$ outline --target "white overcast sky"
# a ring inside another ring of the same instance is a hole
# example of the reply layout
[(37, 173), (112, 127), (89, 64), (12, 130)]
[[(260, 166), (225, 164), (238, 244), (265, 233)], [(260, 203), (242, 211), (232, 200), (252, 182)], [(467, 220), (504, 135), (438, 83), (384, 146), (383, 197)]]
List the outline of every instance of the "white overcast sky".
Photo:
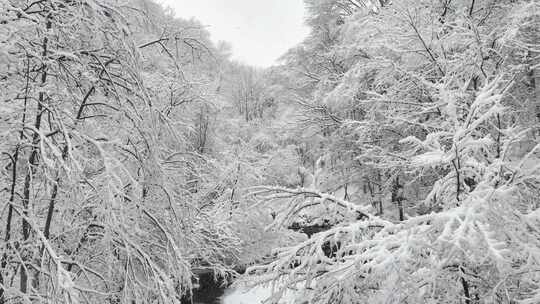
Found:
[(232, 58), (254, 66), (267, 67), (272, 65), (279, 56), (298, 43), (307, 35), (308, 30), (304, 23), (304, 9), (303, 0), (161, 0), (157, 1), (171, 7), (175, 10), (177, 16), (188, 19), (193, 17), (201, 21), (208, 29), (214, 42), (227, 41), (232, 45)]

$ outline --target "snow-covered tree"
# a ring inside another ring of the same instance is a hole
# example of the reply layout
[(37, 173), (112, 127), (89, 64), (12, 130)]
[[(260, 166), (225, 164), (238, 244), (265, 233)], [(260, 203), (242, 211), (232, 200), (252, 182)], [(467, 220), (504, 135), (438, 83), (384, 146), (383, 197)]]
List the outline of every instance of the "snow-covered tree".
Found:
[[(269, 186), (255, 187), (252, 193), (263, 202), (280, 207), (274, 226), (288, 225), (302, 215), (321, 208), (328, 214), (340, 215), (340, 221), (332, 228), (294, 246), (277, 250), (275, 262), (248, 269), (248, 280), (275, 286), (274, 300), (288, 293), (295, 293), (298, 303), (514, 303), (534, 303), (538, 301), (538, 234), (540, 222), (538, 216), (538, 141), (533, 135), (537, 130), (528, 55), (538, 49), (538, 41), (531, 43), (530, 32), (538, 17), (538, 3), (527, 1), (401, 1), (344, 9), (339, 1), (309, 1), (322, 5), (313, 13), (315, 17), (324, 16), (322, 24), (314, 22), (312, 35), (288, 57), (292, 73), (303, 74), (308, 86), (297, 86), (306, 108), (306, 122), (319, 129), (327, 139), (321, 155), (331, 163), (323, 173), (335, 187), (288, 188)], [(371, 197), (362, 194), (345, 199), (337, 190), (336, 175), (343, 168), (351, 169), (345, 181), (362, 186)], [(334, 69), (312, 61), (316, 57), (341, 69)]]
[(192, 269), (209, 268), (224, 274), (230, 270), (228, 261), (235, 258), (239, 241), (226, 218), (220, 216), (227, 208), (218, 204), (207, 205), (216, 182), (211, 161), (201, 155), (198, 143), (191, 140), (198, 106), (211, 104), (219, 67), (207, 34), (196, 21), (178, 20), (155, 3), (144, 1), (1, 1), (0, 17), (1, 155), (0, 183), (2, 190), (2, 233), (0, 265), (0, 302), (110, 303), (138, 301), (162, 303), (178, 303), (191, 288)]

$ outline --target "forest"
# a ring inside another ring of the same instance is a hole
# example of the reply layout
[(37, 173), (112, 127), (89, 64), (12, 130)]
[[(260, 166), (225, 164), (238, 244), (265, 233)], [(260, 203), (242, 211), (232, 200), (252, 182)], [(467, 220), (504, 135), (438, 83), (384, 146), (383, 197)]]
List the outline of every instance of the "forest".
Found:
[(540, 304), (540, 0), (304, 0), (309, 36), (284, 54), (277, 65), (262, 69), (233, 60), (227, 43), (214, 43), (201, 21), (176, 17), (172, 9), (151, 0), (0, 0), (0, 304), (25, 303), (183, 304), (200, 302), (196, 296), (206, 274), (221, 287), (268, 290), (267, 304), (403, 304)]

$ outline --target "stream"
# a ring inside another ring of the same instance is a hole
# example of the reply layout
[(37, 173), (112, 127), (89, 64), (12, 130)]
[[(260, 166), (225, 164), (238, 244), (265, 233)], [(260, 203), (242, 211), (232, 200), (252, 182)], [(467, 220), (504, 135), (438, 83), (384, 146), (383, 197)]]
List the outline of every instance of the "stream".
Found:
[(214, 289), (201, 292), (194, 292), (193, 304), (260, 304), (264, 300), (270, 295), (270, 290), (263, 288), (256, 288), (249, 290), (243, 290), (236, 288), (214, 288)]
[(206, 273), (204, 274), (199, 274), (199, 288), (193, 290), (193, 304), (258, 304), (270, 296), (270, 288), (258, 287), (249, 290), (241, 287), (225, 287), (221, 286), (221, 282), (215, 282), (212, 273)]

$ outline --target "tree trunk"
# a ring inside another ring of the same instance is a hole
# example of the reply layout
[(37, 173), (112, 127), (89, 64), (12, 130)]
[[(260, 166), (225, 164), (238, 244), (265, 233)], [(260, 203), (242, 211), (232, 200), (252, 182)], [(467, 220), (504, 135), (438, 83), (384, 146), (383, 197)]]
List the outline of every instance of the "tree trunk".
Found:
[[(23, 213), (25, 217), (29, 217), (30, 199), (30, 190), (33, 177), (34, 174), (39, 162), (39, 150), (38, 146), (40, 141), (40, 136), (37, 132), (41, 127), (41, 121), (43, 109), (43, 104), (45, 101), (45, 93), (40, 91), (38, 98), (35, 120), (34, 125), (35, 131), (32, 138), (32, 146), (28, 162), (28, 168), (23, 189), (23, 198), (22, 202), (23, 208)], [(42, 48), (42, 59), (44, 62), (42, 63), (41, 82), (42, 87), (46, 83), (47, 77), (47, 67), (46, 60), (48, 44), (48, 38), (46, 35), (43, 39)], [(27, 292), (28, 277), (26, 265), (22, 264), (20, 278), (20, 290), (22, 294)], [(30, 225), (23, 217), (22, 222), (22, 227), (23, 243), (29, 239), (30, 235)], [(47, 19), (45, 34), (51, 27), (51, 21)], [(23, 263), (25, 259), (23, 255)]]
[(13, 207), (12, 205), (14, 201), (17, 172), (17, 164), (19, 151), (19, 147), (17, 145), (14, 155), (10, 156), (12, 164), (12, 181), (10, 189), (10, 193), (8, 211), (6, 222), (5, 234), (4, 241), (6, 247), (2, 256), (0, 264), (0, 304), (4, 304), (5, 302), (4, 288), (5, 284), (4, 278), (2, 272), (7, 265), (7, 253), (9, 249), (9, 241), (11, 237), (11, 226), (13, 214)]
[(535, 101), (534, 99), (535, 106), (535, 110), (536, 114), (537, 122), (540, 122), (540, 68), (536, 67), (538, 68), (534, 68), (532, 72), (534, 85), (535, 94), (534, 95)]
[[(13, 156), (10, 156), (12, 164), (12, 181), (10, 189), (10, 193), (8, 211), (6, 222), (5, 234), (4, 239), (6, 247), (4, 249), (0, 264), (0, 304), (5, 304), (4, 278), (2, 272), (7, 265), (7, 253), (10, 247), (9, 242), (11, 238), (11, 228), (13, 217), (13, 208), (12, 204), (14, 203), (17, 178), (17, 167), (19, 159), (20, 141), (16, 147)], [(21, 142), (25, 136), (23, 132), (26, 121), (26, 116), (28, 97), (30, 74), (30, 60), (27, 56), (27, 61), (25, 77), (26, 81), (22, 120), (20, 135)]]
[(403, 196), (403, 186), (400, 184), (399, 179), (399, 175), (396, 179), (394, 184), (392, 188), (392, 202), (397, 203), (398, 211), (399, 221), (403, 221), (404, 219)]

